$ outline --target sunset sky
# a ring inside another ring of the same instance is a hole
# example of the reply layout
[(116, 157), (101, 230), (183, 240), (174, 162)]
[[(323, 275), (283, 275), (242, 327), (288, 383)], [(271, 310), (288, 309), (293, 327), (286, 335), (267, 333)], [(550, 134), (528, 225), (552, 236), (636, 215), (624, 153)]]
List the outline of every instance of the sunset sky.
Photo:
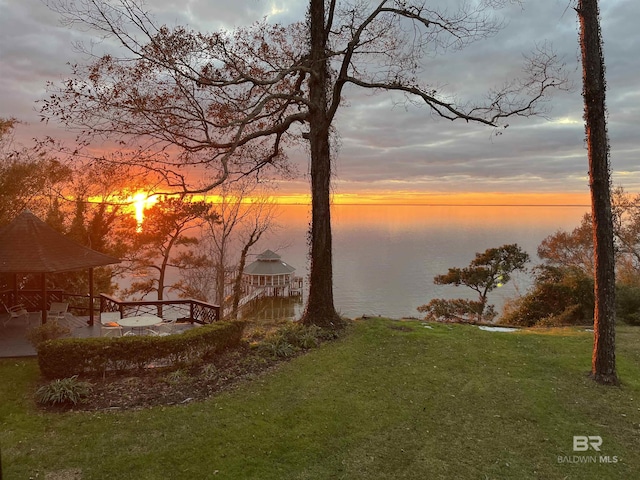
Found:
[[(423, 73), (431, 83), (463, 100), (475, 100), (488, 90), (517, 75), (525, 54), (544, 41), (549, 41), (563, 58), (575, 88), (570, 92), (557, 92), (549, 104), (548, 118), (516, 119), (497, 137), (490, 128), (436, 119), (428, 109), (398, 106), (396, 96), (346, 89), (345, 102), (336, 122), (340, 145), (333, 188), (339, 202), (362, 203), (373, 201), (384, 203), (516, 203), (539, 204), (588, 202), (587, 162), (584, 141), (577, 17), (568, 0), (538, 0), (504, 9), (506, 27), (497, 37), (479, 42), (466, 50), (428, 59)], [(73, 138), (56, 124), (39, 124), (36, 101), (45, 95), (45, 82), (62, 80), (70, 71), (67, 63), (84, 62), (72, 47), (74, 42), (92, 40), (84, 33), (60, 25), (58, 17), (39, 0), (0, 0), (0, 117), (14, 117), (28, 124), (18, 129), (18, 140), (28, 144), (30, 137)], [(601, 8), (608, 90), (609, 128), (614, 183), (634, 193), (640, 192), (640, 59), (639, 2), (635, 0), (601, 0)], [(266, 16), (270, 22), (288, 23), (304, 19), (306, 0), (273, 1), (259, 0), (149, 0), (145, 3), (161, 24), (189, 26), (203, 31), (245, 25)], [(304, 151), (294, 151), (289, 154), (301, 176), (280, 185), (279, 193), (293, 202), (308, 192), (307, 161)]]

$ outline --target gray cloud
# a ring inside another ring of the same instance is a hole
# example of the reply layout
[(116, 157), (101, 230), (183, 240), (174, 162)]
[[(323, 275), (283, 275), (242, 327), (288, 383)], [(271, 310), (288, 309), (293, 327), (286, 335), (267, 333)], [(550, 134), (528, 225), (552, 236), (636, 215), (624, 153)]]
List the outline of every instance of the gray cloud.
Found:
[[(544, 41), (550, 42), (565, 61), (575, 87), (573, 92), (558, 92), (549, 103), (548, 118), (516, 119), (498, 137), (491, 128), (437, 119), (428, 109), (402, 104), (402, 97), (382, 93), (375, 95), (349, 87), (345, 92), (346, 105), (340, 112), (335, 126), (340, 145), (335, 186), (337, 192), (398, 191), (552, 191), (587, 192), (586, 172), (587, 168), (582, 119), (581, 76), (576, 15), (566, 0), (545, 0), (512, 7), (504, 11), (506, 26), (496, 37), (475, 44), (464, 50), (426, 57), (422, 76), (426, 83), (464, 102), (478, 100), (490, 88), (518, 75), (525, 54)], [(71, 45), (85, 34), (61, 26), (57, 17), (38, 0), (0, 0), (0, 116), (14, 116), (31, 124), (23, 129), (25, 137), (48, 135), (64, 138), (65, 132), (53, 125), (46, 127), (39, 124), (34, 102), (44, 95), (46, 81), (59, 81), (70, 71), (65, 63), (82, 61)], [(630, 190), (640, 190), (640, 148), (637, 131), (640, 120), (640, 64), (637, 60), (640, 38), (636, 24), (640, 14), (640, 3), (635, 0), (602, 0), (601, 5), (608, 89), (609, 126), (614, 181), (623, 183)], [(148, 0), (149, 9), (161, 23), (172, 25), (185, 24), (195, 29), (210, 31), (248, 24), (267, 16), (270, 21), (286, 23), (304, 19), (306, 1), (218, 0)], [(304, 151), (295, 150), (289, 155), (302, 173), (308, 170)], [(283, 185), (282, 190), (308, 188), (304, 179)]]

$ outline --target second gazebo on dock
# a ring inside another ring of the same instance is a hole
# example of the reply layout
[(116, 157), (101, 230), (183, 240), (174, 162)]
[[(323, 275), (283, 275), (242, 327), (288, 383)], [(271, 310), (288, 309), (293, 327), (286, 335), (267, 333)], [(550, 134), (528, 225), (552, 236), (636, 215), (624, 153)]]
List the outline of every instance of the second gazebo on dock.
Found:
[(281, 256), (270, 250), (266, 250), (257, 256), (257, 260), (244, 268), (243, 275), (243, 285), (245, 290), (245, 294), (249, 294), (258, 289), (263, 290), (266, 296), (279, 296), (300, 295), (302, 288), (302, 278), (294, 275), (295, 271), (294, 267), (281, 260)]

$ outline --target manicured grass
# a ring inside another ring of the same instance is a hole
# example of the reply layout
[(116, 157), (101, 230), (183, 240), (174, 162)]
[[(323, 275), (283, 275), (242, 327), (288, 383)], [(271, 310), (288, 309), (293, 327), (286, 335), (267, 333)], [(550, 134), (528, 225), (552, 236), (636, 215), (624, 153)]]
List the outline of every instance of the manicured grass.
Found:
[[(618, 365), (623, 387), (601, 387), (587, 378), (593, 334), (575, 329), (556, 329), (510, 333), (485, 332), (471, 326), (442, 325), (374, 319), (356, 322), (347, 336), (291, 361), (251, 383), (202, 403), (130, 412), (43, 414), (31, 402), (38, 375), (36, 361), (0, 361), (0, 442), (6, 479), (48, 478), (115, 479), (467, 479), (599, 479), (640, 478), (640, 329), (621, 326), (618, 333)], [(573, 452), (573, 435), (602, 436), (601, 452)], [(596, 463), (559, 463), (558, 456), (579, 462), (596, 459)], [(617, 463), (600, 463), (600, 456), (616, 457)]]

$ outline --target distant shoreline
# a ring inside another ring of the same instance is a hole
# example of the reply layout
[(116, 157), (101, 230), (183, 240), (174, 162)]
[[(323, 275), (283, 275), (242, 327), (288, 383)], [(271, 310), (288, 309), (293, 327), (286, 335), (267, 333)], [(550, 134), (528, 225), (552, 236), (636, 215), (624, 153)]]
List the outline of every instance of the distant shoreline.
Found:
[[(449, 204), (437, 203), (358, 203), (333, 203), (332, 206), (369, 206), (373, 207), (388, 206), (414, 206), (437, 207), (443, 206), (450, 207), (573, 207), (586, 208), (592, 206), (588, 204), (461, 204), (453, 203)], [(310, 206), (310, 204), (302, 203), (284, 203), (279, 205), (304, 206)]]

